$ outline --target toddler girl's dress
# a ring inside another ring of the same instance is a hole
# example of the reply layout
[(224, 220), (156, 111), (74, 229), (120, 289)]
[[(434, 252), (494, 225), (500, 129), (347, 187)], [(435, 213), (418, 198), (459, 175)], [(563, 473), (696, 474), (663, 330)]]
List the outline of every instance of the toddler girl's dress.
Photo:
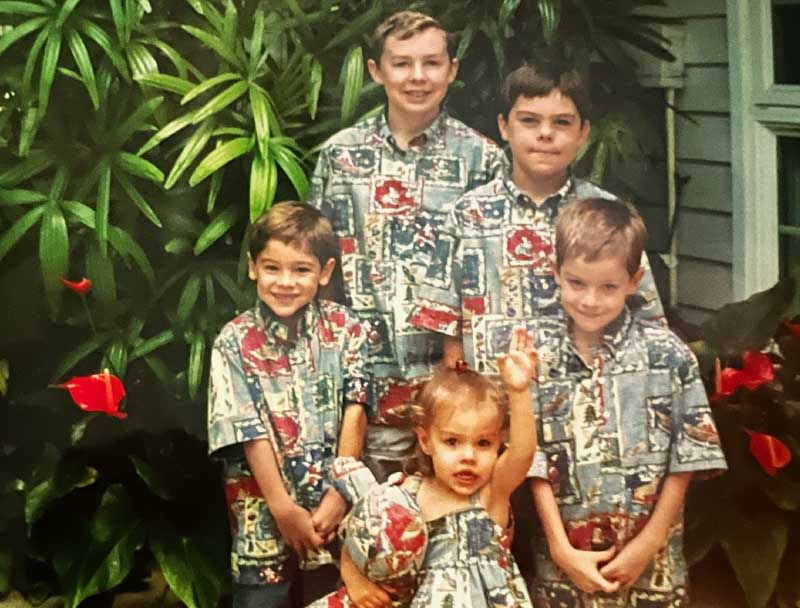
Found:
[[(466, 508), (427, 522), (428, 534), (428, 545), (422, 569), (419, 574), (419, 585), (410, 608), (533, 608), (526, 586), (510, 550), (513, 533), (513, 521), (505, 530), (491, 518), (480, 502), (478, 492), (470, 497), (470, 504)], [(423, 478), (415, 474), (406, 480), (404, 487), (411, 495), (416, 497)]]

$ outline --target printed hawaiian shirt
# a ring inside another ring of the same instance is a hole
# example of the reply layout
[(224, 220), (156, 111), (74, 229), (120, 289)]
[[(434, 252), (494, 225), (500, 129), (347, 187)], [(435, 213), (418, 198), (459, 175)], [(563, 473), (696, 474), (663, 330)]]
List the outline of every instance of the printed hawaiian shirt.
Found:
[[(693, 352), (674, 334), (659, 322), (636, 319), (626, 310), (606, 330), (602, 350), (588, 366), (577, 353), (563, 318), (552, 317), (538, 320), (532, 327), (539, 345), (539, 379), (537, 409), (539, 446), (529, 476), (550, 480), (566, 532), (573, 547), (584, 550), (620, 549), (642, 529), (653, 512), (664, 478), (671, 473), (725, 470), (726, 463)], [(550, 558), (545, 538), (534, 539), (537, 577), (533, 589), (534, 606), (583, 608), (644, 605), (664, 608), (684, 605), (686, 598), (686, 567), (682, 551), (682, 515), (672, 529), (668, 543), (628, 592), (586, 595), (580, 592)]]
[[(466, 361), (479, 372), (497, 376), (496, 357), (507, 352), (511, 328), (523, 321), (551, 314), (561, 314), (558, 289), (551, 270), (551, 258), (554, 254), (555, 222), (560, 209), (572, 200), (591, 197), (613, 199), (613, 195), (586, 181), (570, 177), (562, 189), (537, 206), (506, 175), (466, 194), (456, 202), (435, 244), (424, 283), (419, 290), (420, 304), (414, 311), (412, 321), (415, 325), (450, 335), (463, 331)], [(646, 273), (633, 303), (637, 315), (646, 318), (663, 318), (663, 312), (647, 258), (643, 253), (642, 260)]]
[[(311, 202), (330, 218), (339, 237), (348, 303), (359, 316), (370, 322), (370, 361), (378, 386), (384, 378), (411, 380), (426, 376), (433, 361), (441, 356), (442, 337), (411, 325), (409, 318), (427, 262), (434, 250), (435, 234), (445, 219), (445, 209), (466, 191), (488, 181), (500, 172), (506, 161), (501, 149), (490, 140), (443, 112), (405, 151), (398, 147), (383, 115), (368, 119), (333, 136), (323, 147), (312, 180)], [(371, 411), (370, 421), (394, 425), (392, 413)], [(389, 408), (396, 399), (390, 395), (386, 400)]]
[[(289, 341), (286, 328), (263, 303), (237, 317), (224, 327), (215, 342), (211, 358), (208, 412), (209, 452), (225, 461), (226, 494), (233, 531), (232, 566), (235, 582), (243, 584), (266, 584), (280, 582), (289, 553), (243, 455), (242, 443), (258, 439), (268, 439), (275, 453), (287, 491), (295, 502), (306, 509), (317, 507), (331, 483), (330, 469), (336, 453), (343, 410), (348, 403), (367, 403), (368, 383), (366, 330), (362, 322), (345, 307), (331, 302), (320, 301), (310, 304), (299, 324), (297, 340)], [(321, 552), (304, 566), (309, 567), (332, 561), (328, 552)]]

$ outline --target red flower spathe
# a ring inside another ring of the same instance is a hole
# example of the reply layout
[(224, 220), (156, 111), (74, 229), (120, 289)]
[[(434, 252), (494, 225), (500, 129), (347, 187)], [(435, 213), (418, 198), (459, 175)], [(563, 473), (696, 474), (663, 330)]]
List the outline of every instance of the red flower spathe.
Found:
[(743, 386), (752, 392), (763, 384), (774, 379), (774, 370), (772, 362), (766, 354), (756, 351), (745, 351), (742, 357), (742, 369), (729, 368), (721, 369), (717, 359), (715, 386), (715, 394), (711, 399), (718, 399), (733, 394), (739, 387)]
[(119, 403), (126, 394), (124, 386), (120, 379), (106, 370), (104, 372), (87, 376), (74, 377), (62, 384), (58, 385), (59, 388), (67, 389), (76, 405), (81, 409), (88, 412), (101, 412), (114, 417), (125, 418), (127, 414), (119, 410)]
[(749, 448), (751, 453), (768, 475), (775, 476), (778, 470), (786, 466), (791, 460), (791, 453), (785, 444), (773, 436), (756, 432), (745, 428), (745, 432), (750, 436), (750, 443)]
[(91, 280), (85, 277), (78, 281), (70, 281), (63, 277), (59, 277), (59, 280), (68, 288), (79, 295), (83, 296), (91, 290), (93, 286)]

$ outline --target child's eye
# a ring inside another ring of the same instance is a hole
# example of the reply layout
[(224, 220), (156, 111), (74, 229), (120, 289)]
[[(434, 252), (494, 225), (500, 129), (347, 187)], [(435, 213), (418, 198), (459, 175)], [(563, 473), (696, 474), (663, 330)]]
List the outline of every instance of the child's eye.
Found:
[(425, 63), (426, 65), (435, 67), (441, 65), (441, 62), (438, 60), (427, 60)]
[(263, 267), (265, 271), (270, 272), (274, 272), (278, 271), (278, 269), (277, 265), (269, 264)]
[(571, 126), (572, 122), (571, 120), (567, 119), (557, 119), (555, 122), (557, 126), (563, 127), (567, 127)]
[(617, 290), (619, 286), (615, 284), (606, 284), (602, 287), (607, 291), (612, 292)]
[(583, 282), (579, 280), (575, 279), (569, 279), (568, 282), (569, 285), (575, 288), (578, 288), (583, 287)]
[(482, 448), (487, 448), (492, 446), (492, 442), (488, 439), (482, 439), (478, 441), (478, 446)]
[(452, 437), (449, 437), (444, 440), (445, 445), (449, 446), (450, 447), (454, 447), (456, 446), (458, 442), (456, 438)]

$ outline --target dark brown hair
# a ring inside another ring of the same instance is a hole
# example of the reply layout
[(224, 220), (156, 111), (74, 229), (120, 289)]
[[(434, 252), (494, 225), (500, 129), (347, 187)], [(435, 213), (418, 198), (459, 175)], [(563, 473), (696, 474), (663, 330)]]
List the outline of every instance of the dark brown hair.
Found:
[(511, 72), (504, 81), (501, 92), (501, 106), (499, 110), (506, 120), (514, 104), (519, 97), (539, 97), (549, 95), (552, 91), (557, 90), (564, 96), (572, 100), (576, 107), (580, 116), (581, 122), (589, 118), (591, 111), (591, 106), (588, 83), (582, 74), (574, 67), (556, 62), (533, 65), (524, 65)]
[(647, 238), (647, 230), (640, 215), (633, 205), (625, 201), (596, 198), (577, 199), (568, 204), (559, 214), (556, 224), (556, 264), (559, 269), (566, 260), (577, 257), (585, 257), (589, 262), (608, 255), (619, 255), (624, 257), (627, 271), (632, 277), (641, 266), (641, 257)]
[(332, 258), (337, 264), (330, 283), (326, 286), (320, 286), (319, 296), (328, 299), (340, 299), (336, 297), (340, 287), (336, 281), (341, 281), (338, 240), (328, 219), (310, 204), (294, 201), (285, 201), (274, 204), (251, 225), (248, 232), (248, 252), (251, 259), (255, 262), (270, 240), (274, 240), (308, 249), (323, 268)]

